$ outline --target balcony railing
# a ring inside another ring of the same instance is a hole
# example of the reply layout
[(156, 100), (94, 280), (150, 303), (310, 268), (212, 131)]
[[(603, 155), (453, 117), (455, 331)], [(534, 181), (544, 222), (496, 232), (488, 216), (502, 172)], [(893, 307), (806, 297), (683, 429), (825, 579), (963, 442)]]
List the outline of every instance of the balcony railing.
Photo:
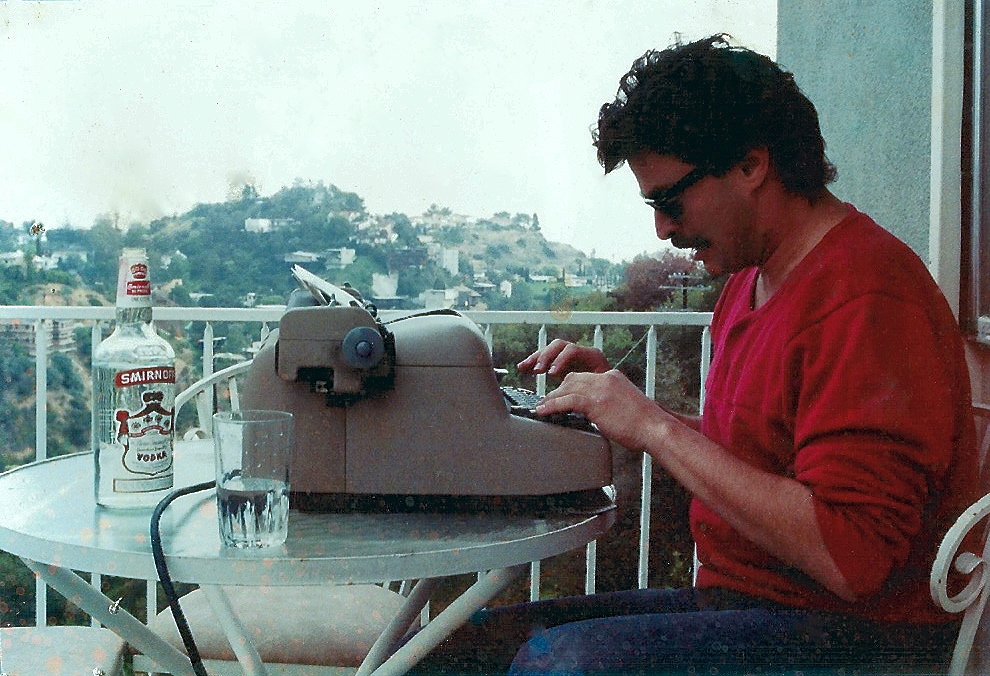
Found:
[[(601, 349), (608, 331), (616, 327), (645, 327), (644, 340), (633, 347), (645, 356), (646, 367), (643, 390), (651, 398), (656, 398), (655, 385), (659, 350), (658, 327), (695, 327), (699, 328), (700, 382), (704, 384), (711, 350), (709, 327), (712, 314), (692, 312), (580, 312), (510, 311), (464, 311), (464, 315), (476, 322), (482, 329), (488, 342), (492, 347), (494, 326), (518, 324), (538, 326), (537, 339), (532, 349), (544, 346), (566, 327), (593, 327), (593, 344)], [(114, 317), (114, 307), (0, 306), (0, 323), (18, 322), (21, 326), (33, 324), (36, 395), (35, 420), (35, 460), (48, 458), (47, 417), (48, 373), (52, 322), (91, 325), (93, 346), (98, 344)], [(246, 308), (154, 308), (154, 318), (159, 323), (176, 322), (202, 324), (203, 355), (200, 375), (208, 375), (214, 371), (214, 324), (219, 323), (243, 323), (256, 325), (259, 338), (275, 327), (284, 311), (282, 307)], [(644, 455), (642, 461), (640, 511), (637, 547), (637, 583), (640, 589), (648, 586), (650, 541), (652, 467), (650, 458)], [(585, 593), (594, 593), (596, 586), (597, 543), (592, 542), (585, 552)], [(43, 626), (46, 622), (47, 591), (44, 583), (36, 580), (35, 622)], [(539, 599), (541, 580), (540, 561), (532, 562), (529, 593), (531, 599)], [(156, 612), (157, 584), (150, 580), (145, 587), (149, 619)], [(540, 395), (546, 392), (545, 375), (536, 378), (536, 390)], [(380, 314), (384, 321), (400, 313), (384, 311)], [(699, 411), (703, 405), (704, 387), (698, 394)], [(92, 584), (100, 586), (99, 576), (93, 575)]]

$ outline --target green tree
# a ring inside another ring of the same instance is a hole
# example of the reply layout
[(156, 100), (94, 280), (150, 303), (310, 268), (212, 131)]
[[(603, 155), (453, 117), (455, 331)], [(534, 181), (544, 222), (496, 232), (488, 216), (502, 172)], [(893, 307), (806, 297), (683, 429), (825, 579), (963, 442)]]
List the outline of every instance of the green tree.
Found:
[(109, 218), (103, 217), (97, 220), (89, 231), (91, 252), (85, 274), (87, 282), (103, 292), (112, 292), (116, 288), (117, 268), (118, 260), (123, 243), (123, 237), (121, 232)]
[(131, 224), (122, 235), (122, 246), (136, 248), (148, 248), (150, 240), (150, 230), (148, 226), (143, 224)]
[(673, 298), (674, 292), (672, 275), (691, 273), (694, 269), (694, 263), (689, 259), (679, 254), (666, 252), (659, 258), (638, 256), (627, 266), (624, 283), (613, 292), (620, 308), (636, 311), (646, 311), (658, 309)]

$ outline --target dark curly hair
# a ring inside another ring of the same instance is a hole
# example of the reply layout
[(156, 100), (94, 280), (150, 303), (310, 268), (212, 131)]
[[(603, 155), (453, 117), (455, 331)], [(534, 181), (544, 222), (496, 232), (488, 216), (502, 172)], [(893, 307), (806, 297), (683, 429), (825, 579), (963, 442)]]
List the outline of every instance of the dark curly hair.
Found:
[(784, 71), (767, 57), (747, 49), (730, 46), (727, 35), (719, 34), (687, 44), (676, 44), (663, 51), (650, 50), (634, 62), (629, 72), (622, 77), (615, 101), (601, 106), (597, 126), (592, 133), (599, 159), (607, 174), (643, 150), (672, 156), (721, 177), (755, 148), (767, 147), (772, 164), (786, 189), (815, 202), (835, 178), (835, 167), (828, 161), (815, 107), (796, 85), (792, 74)]

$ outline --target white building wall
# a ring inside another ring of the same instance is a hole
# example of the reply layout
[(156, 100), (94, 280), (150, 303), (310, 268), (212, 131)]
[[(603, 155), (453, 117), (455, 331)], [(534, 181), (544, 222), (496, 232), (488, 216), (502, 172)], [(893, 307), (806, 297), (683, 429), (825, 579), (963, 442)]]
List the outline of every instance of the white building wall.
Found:
[(900, 0), (889, 2), (864, 2), (860, 0), (781, 0), (778, 4), (778, 35), (777, 60), (795, 75), (796, 80), (818, 109), (829, 157), (839, 169), (833, 192), (869, 214), (908, 244), (925, 260), (953, 307), (958, 308), (961, 229), (961, 137), (963, 81), (964, 3), (935, 0)]

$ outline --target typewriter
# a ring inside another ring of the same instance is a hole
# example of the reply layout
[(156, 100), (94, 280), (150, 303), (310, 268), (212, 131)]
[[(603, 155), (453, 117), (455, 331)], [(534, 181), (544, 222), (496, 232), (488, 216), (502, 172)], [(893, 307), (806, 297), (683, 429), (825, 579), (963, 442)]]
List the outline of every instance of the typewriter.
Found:
[(534, 393), (500, 386), (487, 343), (475, 323), (451, 310), (418, 311), (381, 322), (375, 308), (350, 287), (336, 287), (297, 266), (293, 271), (307, 295), (294, 294), (280, 323), (263, 344), (246, 375), (242, 396), (242, 407), (282, 410), (295, 414), (295, 447), (292, 461), (290, 505), (305, 511), (430, 511), (443, 510), (599, 511), (613, 507), (611, 445), (585, 418), (572, 414), (541, 418), (534, 413)]

